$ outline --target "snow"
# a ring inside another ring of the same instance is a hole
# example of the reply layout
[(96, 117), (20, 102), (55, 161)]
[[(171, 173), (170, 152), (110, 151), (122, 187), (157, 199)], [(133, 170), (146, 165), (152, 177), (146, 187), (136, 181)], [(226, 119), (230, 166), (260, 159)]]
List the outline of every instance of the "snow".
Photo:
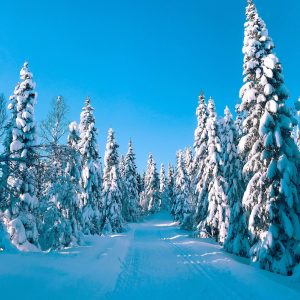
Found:
[(101, 236), (87, 237), (85, 246), (66, 249), (59, 252), (41, 253), (0, 253), (0, 276), (1, 298), (30, 300), (41, 299), (91, 299), (126, 300), (141, 299), (145, 300), (164, 299), (217, 299), (300, 299), (300, 286), (298, 280), (299, 272), (295, 273), (298, 277), (284, 277), (264, 271), (249, 265), (246, 259), (238, 258), (223, 251), (221, 247), (208, 239), (196, 239), (188, 237), (189, 233), (179, 229), (177, 224), (171, 221), (170, 217), (165, 211), (147, 218), (143, 223), (130, 225), (130, 230), (124, 234), (116, 234), (108, 236)]
[(272, 85), (268, 83), (268, 84), (265, 85), (264, 89), (264, 93), (266, 96), (271, 95), (274, 91), (274, 89)]
[(271, 70), (275, 68), (275, 67), (278, 62), (278, 58), (273, 54), (269, 54), (266, 58), (264, 58), (263, 62), (264, 66), (265, 66), (270, 69), (271, 69)]
[(10, 146), (10, 150), (11, 152), (15, 152), (21, 150), (24, 146), (25, 145), (18, 140), (16, 140), (12, 142)]

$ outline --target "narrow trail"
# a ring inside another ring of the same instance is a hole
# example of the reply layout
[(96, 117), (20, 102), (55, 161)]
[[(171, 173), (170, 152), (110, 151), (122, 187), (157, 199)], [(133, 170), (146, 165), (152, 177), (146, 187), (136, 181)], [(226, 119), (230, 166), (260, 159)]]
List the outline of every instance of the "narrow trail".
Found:
[(107, 300), (128, 299), (170, 299), (174, 300), (180, 299), (267, 299), (270, 295), (270, 290), (275, 288), (278, 293), (278, 298), (275, 295), (273, 299), (286, 299), (300, 299), (300, 291), (281, 284), (279, 280), (287, 278), (277, 276), (279, 283), (269, 278), (269, 273), (249, 266), (245, 263), (240, 262), (222, 250), (220, 246), (206, 240), (189, 238), (189, 233), (179, 229), (176, 223), (172, 222), (168, 214), (163, 212), (157, 215), (151, 216), (142, 224), (132, 224), (133, 237), (116, 283), (114, 290), (106, 295)]

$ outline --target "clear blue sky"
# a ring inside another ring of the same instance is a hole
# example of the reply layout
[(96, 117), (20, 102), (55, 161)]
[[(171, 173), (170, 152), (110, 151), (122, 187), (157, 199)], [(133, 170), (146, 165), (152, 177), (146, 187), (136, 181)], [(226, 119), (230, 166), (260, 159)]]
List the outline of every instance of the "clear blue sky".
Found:
[[(199, 0), (96, 0), (8, 1), (0, 0), (0, 91), (9, 96), (19, 78), (19, 70), (25, 60), (29, 61), (31, 70), (34, 74), (39, 96), (36, 111), (38, 121), (43, 119), (47, 112), (51, 99), (59, 94), (63, 95), (71, 107), (69, 120), (78, 120), (85, 97), (89, 95), (96, 110), (97, 126), (99, 130), (99, 144), (102, 158), (108, 127), (114, 128), (121, 153), (126, 153), (128, 138), (133, 139), (138, 161), (139, 168), (144, 168), (148, 154), (151, 151), (158, 163), (173, 161), (176, 150), (192, 144), (194, 128), (196, 124), (195, 111), (200, 90), (204, 90), (206, 95), (214, 97), (219, 115), (227, 103), (232, 110), (238, 98), (238, 92), (242, 82), (242, 49), (245, 0), (226, 1), (222, 0), (205, 1)], [(294, 101), (300, 94), (299, 72), (300, 68), (300, 25), (299, 18), (300, 0), (256, 0), (260, 14), (265, 20), (276, 45), (276, 51), (283, 65), (287, 86)]]

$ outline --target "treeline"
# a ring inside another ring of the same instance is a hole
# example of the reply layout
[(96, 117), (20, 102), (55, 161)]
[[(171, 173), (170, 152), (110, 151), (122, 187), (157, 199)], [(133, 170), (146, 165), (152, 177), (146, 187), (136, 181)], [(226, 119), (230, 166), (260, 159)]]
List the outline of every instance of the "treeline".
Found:
[[(120, 232), (126, 229), (126, 222), (137, 222), (146, 214), (156, 212), (161, 208), (160, 182), (152, 155), (149, 156), (147, 171), (142, 179), (137, 170), (132, 142), (129, 142), (127, 154), (119, 159), (118, 148), (113, 130), (109, 129), (104, 157), (104, 168), (102, 168), (97, 141), (94, 112), (90, 99), (86, 99), (85, 104), (80, 115), (80, 123), (73, 122), (68, 125), (66, 119), (67, 107), (63, 97), (59, 96), (53, 103), (47, 118), (39, 125), (40, 143), (37, 143), (37, 125), (34, 118), (34, 109), (37, 98), (32, 74), (26, 62), (20, 72), (20, 80), (9, 100), (9, 120), (5, 122), (6, 116), (5, 101), (1, 96), (0, 110), (1, 136), (3, 136), (3, 152), (0, 157), (1, 166), (0, 197), (0, 249), (5, 250), (14, 248), (25, 251), (53, 250), (82, 243), (82, 235)], [(67, 144), (62, 144), (61, 140), (67, 133)]]
[(244, 54), (244, 65), (243, 69), (244, 83), (240, 91), (241, 104), (236, 106), (236, 117), (235, 121), (226, 106), (223, 118), (217, 119), (214, 101), (210, 98), (207, 105), (203, 93), (199, 98), (199, 105), (196, 112), (198, 123), (195, 133), (194, 156), (191, 160), (191, 151), (178, 151), (176, 173), (175, 194), (172, 200), (172, 212), (183, 228), (193, 230), (197, 236), (214, 238), (229, 252), (249, 258), (263, 269), (282, 274), (292, 274), (293, 269), (300, 261), (300, 206), (299, 189), (300, 179), (299, 140), (299, 127), (295, 111), (300, 108), (298, 101), (293, 109), (286, 106), (288, 95), (284, 82), (281, 65), (274, 51), (274, 44), (268, 33), (265, 23), (260, 17), (252, 0), (247, 1), (243, 54)]

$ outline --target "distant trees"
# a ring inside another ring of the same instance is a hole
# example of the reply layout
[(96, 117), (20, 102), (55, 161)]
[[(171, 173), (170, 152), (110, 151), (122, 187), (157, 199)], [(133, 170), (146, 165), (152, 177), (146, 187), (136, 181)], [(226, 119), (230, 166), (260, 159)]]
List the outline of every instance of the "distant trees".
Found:
[(160, 209), (161, 201), (159, 189), (160, 186), (159, 181), (159, 177), (157, 171), (156, 164), (153, 158), (152, 154), (150, 154), (148, 158), (147, 168), (145, 176), (144, 185), (145, 183), (144, 190), (144, 195), (141, 204), (145, 212), (147, 212), (154, 213), (159, 211)]
[(125, 157), (124, 170), (124, 178), (126, 191), (127, 193), (125, 199), (125, 213), (124, 217), (126, 221), (131, 222), (135, 222), (139, 220), (141, 215), (141, 208), (139, 204), (139, 197), (138, 176), (137, 169), (135, 160), (135, 156), (133, 148), (132, 142), (130, 139), (128, 146), (128, 151)]

